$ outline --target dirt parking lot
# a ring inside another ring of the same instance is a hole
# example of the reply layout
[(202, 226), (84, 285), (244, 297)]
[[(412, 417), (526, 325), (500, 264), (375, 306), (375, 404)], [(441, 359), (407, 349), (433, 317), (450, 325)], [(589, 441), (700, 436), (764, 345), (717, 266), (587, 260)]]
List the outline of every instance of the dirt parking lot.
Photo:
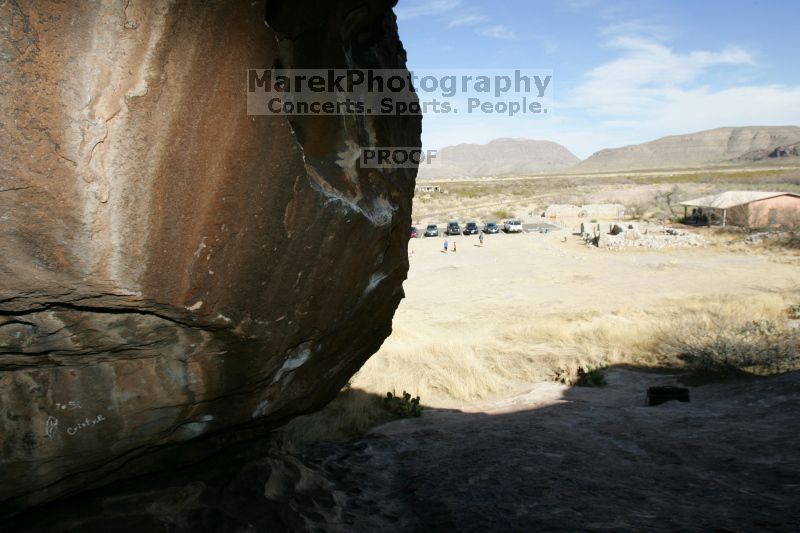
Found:
[[(564, 232), (546, 234), (534, 233), (486, 235), (481, 248), (476, 236), (448, 238), (450, 251), (446, 254), (441, 251), (444, 238), (413, 239), (409, 245), (411, 268), (405, 285), (406, 297), (396, 315), (396, 323), (401, 326), (418, 314), (426, 320), (450, 322), (455, 315), (461, 317), (465, 328), (481, 327), (479, 318), (505, 312), (517, 313), (517, 317), (560, 311), (568, 312), (618, 310), (648, 306), (665, 299), (702, 299), (717, 295), (747, 295), (794, 290), (800, 281), (800, 271), (796, 264), (775, 262), (769, 255), (732, 253), (715, 247), (653, 251), (629, 250), (618, 252), (589, 248), (575, 237)], [(452, 252), (453, 244), (457, 244), (457, 253)]]

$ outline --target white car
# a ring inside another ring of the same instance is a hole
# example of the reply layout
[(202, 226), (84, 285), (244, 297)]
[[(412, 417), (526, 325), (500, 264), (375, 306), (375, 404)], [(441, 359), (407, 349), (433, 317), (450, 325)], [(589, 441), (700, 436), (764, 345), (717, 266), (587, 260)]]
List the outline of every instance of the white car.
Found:
[(507, 220), (504, 224), (504, 229), (506, 233), (519, 233), (523, 232), (523, 228), (522, 224), (520, 220), (513, 219), (511, 220)]

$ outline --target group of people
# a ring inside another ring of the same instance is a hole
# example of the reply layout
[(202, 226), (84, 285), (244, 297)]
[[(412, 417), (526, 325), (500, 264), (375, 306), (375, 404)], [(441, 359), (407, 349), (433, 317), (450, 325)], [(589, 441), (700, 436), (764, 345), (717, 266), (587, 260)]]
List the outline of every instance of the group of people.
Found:
[[(443, 252), (446, 253), (448, 252), (449, 243), (447, 239), (445, 239), (443, 243)], [(483, 246), (484, 238), (484, 234), (482, 230), (479, 234), (479, 246)], [(457, 252), (457, 246), (456, 241), (453, 241), (452, 246), (452, 252)]]
[(709, 220), (714, 218), (713, 212), (710, 218), (707, 213), (703, 212), (702, 208), (693, 208), (691, 216), (691, 222), (696, 225), (702, 224), (704, 225), (709, 224)]

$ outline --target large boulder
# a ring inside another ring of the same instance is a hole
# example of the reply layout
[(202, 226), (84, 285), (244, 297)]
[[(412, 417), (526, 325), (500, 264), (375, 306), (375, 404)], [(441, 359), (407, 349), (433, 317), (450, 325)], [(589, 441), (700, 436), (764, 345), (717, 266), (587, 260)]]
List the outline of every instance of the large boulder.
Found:
[(248, 116), (246, 106), (246, 69), (274, 67), (405, 68), (405, 54), (397, 36), (392, 0), (292, 0), (201, 2), (193, 0), (72, 0), (53, 2), (19, 0), (0, 3), (0, 272), (0, 514), (135, 475), (197, 459), (230, 443), (255, 436), (327, 403), (388, 336), (408, 266), (406, 251), (415, 168), (378, 172), (353, 167), (339, 155), (355, 146), (420, 146), (420, 117), (314, 117)]

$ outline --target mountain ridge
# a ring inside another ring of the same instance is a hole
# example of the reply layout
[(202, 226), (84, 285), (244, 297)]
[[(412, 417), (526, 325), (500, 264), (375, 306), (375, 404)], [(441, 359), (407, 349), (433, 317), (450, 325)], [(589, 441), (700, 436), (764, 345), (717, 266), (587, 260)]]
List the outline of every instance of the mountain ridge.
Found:
[(784, 157), (795, 158), (797, 151), (795, 145), (800, 142), (800, 126), (748, 126), (746, 127), (723, 127), (691, 133), (666, 136), (648, 142), (600, 150), (576, 165), (575, 170), (593, 172), (647, 170), (698, 167), (763, 161), (767, 159)]
[(461, 144), (445, 147), (438, 151), (436, 165), (432, 167), (421, 167), (420, 178), (466, 178), (496, 176), (504, 176), (565, 170), (579, 163), (580, 159), (565, 147), (553, 141), (516, 138), (497, 138), (485, 144)]
[(431, 168), (421, 167), (419, 179), (446, 179), (492, 177), (532, 174), (543, 174), (561, 171), (568, 173), (587, 173), (669, 170), (745, 164), (749, 163), (760, 164), (770, 161), (784, 161), (800, 164), (800, 126), (746, 126), (742, 127), (723, 127), (683, 134), (670, 135), (641, 143), (599, 150), (584, 160), (578, 158), (567, 148), (553, 141), (516, 138), (497, 138), (485, 144), (465, 143), (445, 147), (438, 151), (437, 165)]

